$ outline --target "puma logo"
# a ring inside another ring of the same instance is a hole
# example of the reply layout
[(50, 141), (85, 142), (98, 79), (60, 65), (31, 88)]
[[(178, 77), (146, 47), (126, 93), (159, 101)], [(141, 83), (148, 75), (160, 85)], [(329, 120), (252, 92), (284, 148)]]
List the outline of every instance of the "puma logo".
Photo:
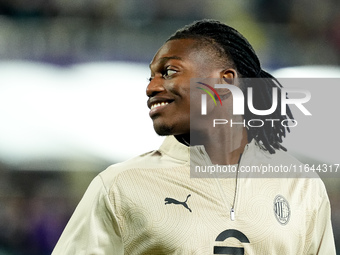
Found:
[(170, 204), (180, 204), (184, 206), (186, 208), (191, 212), (193, 211), (188, 207), (187, 202), (188, 198), (192, 195), (190, 194), (189, 194), (184, 202), (181, 202), (175, 199), (171, 198), (165, 198), (165, 205)]

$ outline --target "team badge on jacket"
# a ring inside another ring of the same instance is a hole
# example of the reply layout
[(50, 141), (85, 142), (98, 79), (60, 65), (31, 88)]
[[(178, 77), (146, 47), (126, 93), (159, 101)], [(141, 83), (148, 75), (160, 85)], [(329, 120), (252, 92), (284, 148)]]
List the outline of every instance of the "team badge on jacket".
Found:
[(281, 195), (277, 195), (274, 200), (274, 211), (276, 218), (280, 224), (285, 225), (287, 224), (290, 218), (291, 213), (289, 205), (287, 200)]

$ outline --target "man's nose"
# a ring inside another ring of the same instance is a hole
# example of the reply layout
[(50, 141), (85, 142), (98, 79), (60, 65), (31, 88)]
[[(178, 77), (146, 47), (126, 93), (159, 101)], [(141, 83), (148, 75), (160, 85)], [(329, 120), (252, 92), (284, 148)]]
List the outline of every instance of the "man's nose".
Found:
[(146, 89), (146, 93), (148, 97), (150, 97), (155, 96), (155, 95), (164, 91), (165, 91), (164, 84), (164, 82), (162, 78), (160, 77), (154, 77), (149, 83)]

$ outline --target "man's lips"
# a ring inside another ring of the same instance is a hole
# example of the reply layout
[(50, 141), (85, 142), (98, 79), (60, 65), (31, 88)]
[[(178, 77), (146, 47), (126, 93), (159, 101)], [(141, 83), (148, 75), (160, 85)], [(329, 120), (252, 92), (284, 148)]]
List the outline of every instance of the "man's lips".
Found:
[(156, 107), (163, 106), (164, 104), (168, 104), (172, 102), (173, 100), (174, 102), (174, 99), (167, 97), (160, 97), (154, 96), (156, 97), (150, 97), (147, 102), (148, 108), (151, 109), (152, 109)]
[(150, 111), (149, 115), (151, 116), (158, 111), (165, 107), (169, 104), (175, 100), (165, 97), (151, 97), (153, 98), (149, 98), (149, 100), (147, 102), (148, 108), (149, 106)]

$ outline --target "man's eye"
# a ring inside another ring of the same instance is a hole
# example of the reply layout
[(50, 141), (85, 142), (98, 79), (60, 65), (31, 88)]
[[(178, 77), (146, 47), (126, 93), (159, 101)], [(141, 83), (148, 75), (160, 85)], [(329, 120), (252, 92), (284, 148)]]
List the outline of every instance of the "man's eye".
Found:
[(170, 69), (166, 69), (163, 75), (164, 78), (168, 78), (172, 76), (173, 74), (177, 73), (177, 71)]

